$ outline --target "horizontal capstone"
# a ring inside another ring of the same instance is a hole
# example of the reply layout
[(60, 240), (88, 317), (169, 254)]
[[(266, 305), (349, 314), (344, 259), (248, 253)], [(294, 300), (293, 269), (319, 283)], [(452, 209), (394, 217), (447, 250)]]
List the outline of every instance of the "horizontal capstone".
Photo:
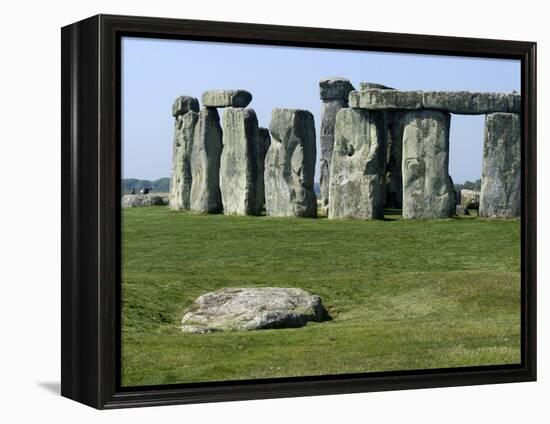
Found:
[[(438, 110), (451, 113), (468, 115), (494, 113), (498, 112), (519, 113), (521, 109), (521, 96), (516, 93), (501, 93), (457, 91), (406, 91), (376, 88), (370, 88), (349, 92), (349, 107), (370, 110), (419, 110), (423, 109)], [(362, 83), (363, 88), (372, 83)]]
[(202, 104), (206, 107), (239, 107), (243, 108), (249, 105), (252, 100), (252, 94), (245, 90), (237, 89), (239, 90), (209, 90), (203, 93), (202, 98)]

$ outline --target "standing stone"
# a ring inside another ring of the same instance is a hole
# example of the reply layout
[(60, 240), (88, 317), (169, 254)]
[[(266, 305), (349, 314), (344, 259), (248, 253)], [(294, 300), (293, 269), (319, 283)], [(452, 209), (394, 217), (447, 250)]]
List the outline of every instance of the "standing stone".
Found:
[(339, 111), (336, 116), (335, 133), (335, 141), (331, 165), (331, 176), (329, 200), (329, 218), (350, 218), (379, 219), (383, 218), (384, 195), (385, 155), (385, 138), (386, 132), (384, 116), (382, 112), (371, 112), (364, 110), (346, 108)]
[(206, 213), (220, 213), (222, 210), (221, 194), (219, 184), (220, 158), (222, 150), (222, 131), (219, 116), (216, 108), (204, 107), (200, 112), (198, 121), (195, 130), (191, 161), (192, 182), (190, 196), (190, 209), (195, 212)]
[(387, 132), (386, 139), (386, 174), (385, 187), (386, 191), (385, 200), (385, 207), (392, 208), (401, 209), (403, 196), (402, 169), (402, 153), (403, 119), (404, 113), (397, 111), (388, 111), (384, 113), (386, 120), (386, 128)]
[(190, 207), (190, 199), (192, 182), (191, 159), (193, 145), (195, 126), (198, 120), (198, 101), (188, 96), (180, 96), (175, 101), (172, 110), (175, 119), (171, 177), (170, 188), (170, 196), (169, 205), (171, 209), (178, 210), (188, 210)]
[(272, 141), (265, 162), (265, 180), (266, 214), (270, 216), (291, 217), (317, 217), (317, 199), (313, 188), (316, 156), (316, 146), (314, 120), (312, 113), (305, 110), (289, 109), (273, 109), (270, 127)]
[(520, 217), (521, 213), (521, 128), (520, 115), (513, 113), (494, 113), (486, 115), (482, 169), (482, 177), (480, 199), (480, 216), (492, 218), (511, 218)]
[(220, 185), (224, 214), (249, 215), (261, 215), (263, 203), (259, 196), (258, 179), (259, 171), (258, 166), (260, 137), (257, 118), (253, 109), (227, 107), (224, 113), (223, 124), (223, 147), (220, 168)]
[(472, 209), (479, 209), (480, 197), (480, 193), (478, 190), (462, 189), (460, 191), (460, 202), (456, 202), (465, 208)]
[(450, 114), (438, 111), (426, 110), (406, 113), (404, 118), (402, 172), (403, 178), (403, 218), (421, 218), (434, 219), (451, 217), (455, 211), (454, 187), (448, 173), (449, 151)]
[(258, 160), (257, 191), (258, 192), (257, 196), (261, 205), (262, 209), (265, 205), (265, 183), (264, 179), (265, 171), (265, 161), (267, 153), (271, 144), (271, 139), (268, 128), (259, 127), (259, 137)]
[(354, 88), (352, 84), (346, 78), (329, 78), (320, 80), (320, 95), (323, 102), (321, 112), (320, 145), (320, 189), (322, 200), (322, 205), (326, 212), (329, 201), (330, 173), (331, 160), (334, 143), (334, 129), (336, 114), (340, 109), (348, 107), (348, 98), (349, 94)]

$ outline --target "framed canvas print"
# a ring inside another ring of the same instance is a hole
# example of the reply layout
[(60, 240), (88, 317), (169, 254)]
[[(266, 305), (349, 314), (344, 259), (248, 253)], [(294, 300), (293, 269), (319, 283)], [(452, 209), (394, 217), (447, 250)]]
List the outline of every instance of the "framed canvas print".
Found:
[(528, 381), (536, 380), (536, 43), (526, 42), (185, 20), (99, 15), (62, 28), (62, 395), (97, 408), (105, 408)]

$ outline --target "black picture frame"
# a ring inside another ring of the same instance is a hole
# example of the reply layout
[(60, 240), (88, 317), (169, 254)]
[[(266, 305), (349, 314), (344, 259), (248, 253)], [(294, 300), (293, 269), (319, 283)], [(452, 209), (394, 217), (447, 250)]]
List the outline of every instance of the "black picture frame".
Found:
[[(98, 409), (143, 406), (332, 394), (388, 390), (532, 381), (536, 378), (536, 42), (527, 42), (267, 25), (125, 16), (98, 15), (64, 27), (61, 32), (62, 54), (61, 130), (62, 160), (62, 298), (61, 395)], [(129, 36), (339, 49), (516, 59), (521, 61), (522, 126), (521, 295), (521, 364), (517, 365), (441, 369), (214, 383), (202, 383), (124, 388), (120, 384), (120, 293), (120, 221), (121, 134), (120, 109), (120, 39)]]

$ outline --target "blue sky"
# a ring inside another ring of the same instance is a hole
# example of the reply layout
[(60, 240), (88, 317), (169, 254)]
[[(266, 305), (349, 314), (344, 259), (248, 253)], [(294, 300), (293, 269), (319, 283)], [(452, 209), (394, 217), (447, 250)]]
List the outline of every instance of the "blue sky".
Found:
[[(249, 106), (256, 111), (260, 126), (268, 127), (272, 109), (278, 107), (307, 109), (314, 114), (319, 144), (320, 104), (318, 81), (324, 77), (339, 76), (348, 78), (356, 88), (361, 81), (375, 82), (405, 90), (460, 90), (505, 92), (520, 91), (520, 61), (386, 53), (251, 45), (189, 41), (144, 39), (127, 37), (122, 40), (122, 114), (123, 178), (155, 179), (170, 176), (173, 131), (172, 102), (179, 95), (191, 95), (200, 99), (203, 91), (210, 89), (246, 89), (252, 93), (253, 99)], [(466, 116), (452, 115), (450, 145), (450, 174), (456, 183), (480, 178), (484, 116)], [(319, 178), (318, 165), (315, 180)]]

